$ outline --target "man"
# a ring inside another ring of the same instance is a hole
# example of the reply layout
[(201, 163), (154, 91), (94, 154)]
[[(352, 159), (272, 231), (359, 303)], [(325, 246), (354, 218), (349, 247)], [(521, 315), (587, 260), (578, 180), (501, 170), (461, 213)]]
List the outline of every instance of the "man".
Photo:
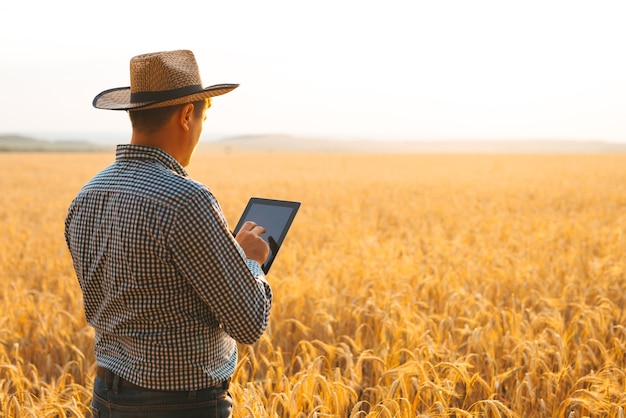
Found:
[(237, 343), (251, 344), (260, 338), (268, 323), (272, 294), (261, 267), (268, 254), (268, 246), (260, 236), (266, 229), (251, 222), (246, 223), (236, 237), (232, 236), (218, 203), (207, 187), (190, 179), (185, 171), (201, 135), (203, 122), (212, 97), (224, 94), (236, 88), (237, 84), (221, 84), (203, 88), (194, 55), (189, 51), (167, 51), (132, 57), (130, 64), (130, 86), (103, 91), (92, 101), (95, 108), (128, 111), (132, 126), (131, 143), (117, 146), (115, 162), (98, 174), (84, 186), (70, 205), (65, 223), (65, 237), (83, 295), (86, 319), (95, 330), (95, 354), (97, 362), (97, 376), (94, 383), (92, 410), (96, 417), (146, 416), (151, 417), (231, 416), (232, 400), (228, 393), (228, 385), (237, 361)]

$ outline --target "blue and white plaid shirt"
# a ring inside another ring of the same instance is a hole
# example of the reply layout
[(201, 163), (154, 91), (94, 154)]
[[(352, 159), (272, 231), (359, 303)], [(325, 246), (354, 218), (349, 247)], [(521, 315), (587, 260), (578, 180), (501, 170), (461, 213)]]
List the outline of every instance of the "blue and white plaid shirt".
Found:
[(65, 237), (83, 294), (86, 319), (96, 332), (95, 351), (97, 363), (134, 384), (154, 390), (195, 390), (218, 384), (232, 375), (237, 361), (237, 342), (248, 344), (257, 341), (267, 327), (272, 299), (271, 290), (258, 263), (248, 259), (230, 232), (218, 202), (206, 186), (190, 179), (182, 166), (165, 152), (157, 148), (135, 145), (118, 145), (116, 160), (85, 185), (70, 205), (65, 223)]

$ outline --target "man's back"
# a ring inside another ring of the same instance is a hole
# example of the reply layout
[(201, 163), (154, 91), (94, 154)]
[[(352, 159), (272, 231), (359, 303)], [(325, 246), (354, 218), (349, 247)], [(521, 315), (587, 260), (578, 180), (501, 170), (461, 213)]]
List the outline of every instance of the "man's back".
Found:
[[(249, 282), (250, 286), (243, 292), (259, 310), (254, 316), (267, 319), (271, 294), (252, 280), (244, 257), (228, 234), (226, 223), (217, 203), (206, 187), (187, 178), (184, 169), (166, 154), (155, 148), (127, 145), (119, 147), (116, 161), (91, 180), (79, 193), (70, 208), (66, 222), (66, 235), (79, 281), (85, 296), (85, 309), (87, 320), (96, 330), (96, 355), (99, 365), (142, 387), (164, 390), (195, 389), (213, 385), (230, 377), (236, 362), (236, 343), (224, 331), (238, 328), (236, 324), (224, 327), (222, 323), (240, 322), (238, 300), (228, 295), (232, 274), (219, 266), (227, 266)], [(234, 335), (259, 332), (249, 329), (236, 331)], [(257, 324), (263, 330), (266, 324)]]

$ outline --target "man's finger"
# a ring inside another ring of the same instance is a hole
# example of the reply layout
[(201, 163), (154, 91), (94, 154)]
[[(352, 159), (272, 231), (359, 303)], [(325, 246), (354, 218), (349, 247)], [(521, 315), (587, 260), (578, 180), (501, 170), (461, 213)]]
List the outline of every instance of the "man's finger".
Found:
[(252, 231), (256, 233), (258, 234), (256, 235), (260, 235), (266, 232), (266, 228), (260, 225), (255, 225), (255, 226)]
[(240, 229), (244, 230), (251, 231), (256, 227), (256, 223), (252, 221), (246, 221), (246, 222), (242, 228)]

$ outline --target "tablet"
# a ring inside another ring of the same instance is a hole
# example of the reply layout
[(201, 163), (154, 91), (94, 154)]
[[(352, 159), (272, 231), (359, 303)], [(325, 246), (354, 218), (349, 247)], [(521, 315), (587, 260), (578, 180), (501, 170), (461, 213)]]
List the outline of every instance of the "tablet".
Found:
[(266, 229), (265, 233), (260, 236), (268, 243), (270, 251), (268, 257), (262, 265), (262, 270), (267, 274), (280, 248), (298, 210), (300, 206), (300, 202), (269, 199), (256, 197), (252, 197), (249, 201), (233, 232), (235, 236), (246, 221), (252, 221)]

